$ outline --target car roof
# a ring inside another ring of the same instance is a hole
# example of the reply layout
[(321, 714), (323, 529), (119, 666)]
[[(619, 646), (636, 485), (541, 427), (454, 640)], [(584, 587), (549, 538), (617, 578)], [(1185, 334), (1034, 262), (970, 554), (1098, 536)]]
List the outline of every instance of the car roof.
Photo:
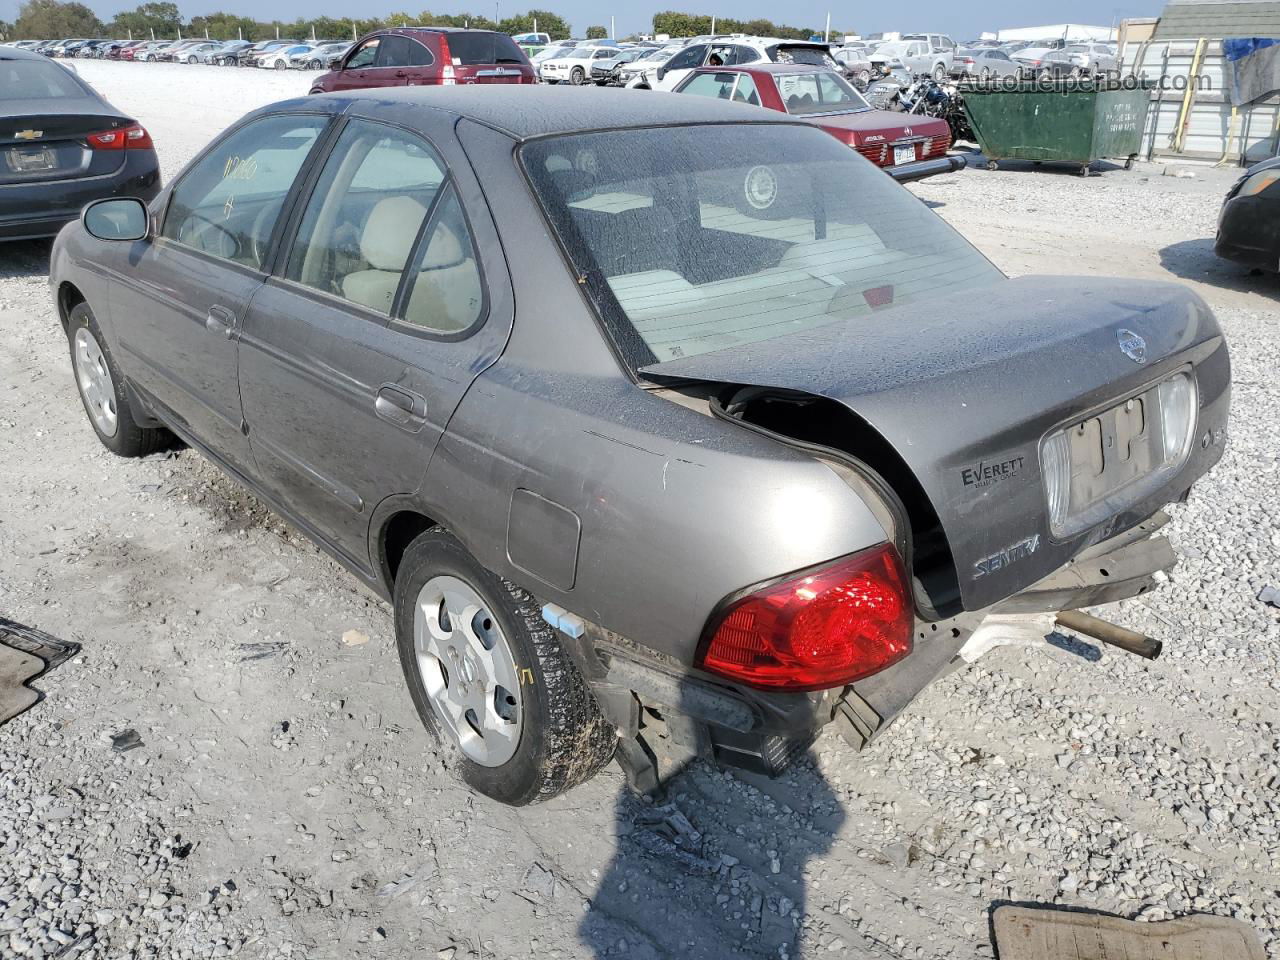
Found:
[(543, 136), (638, 127), (655, 127), (733, 122), (796, 123), (785, 114), (764, 110), (745, 119), (742, 105), (707, 97), (694, 97), (663, 93), (640, 93), (620, 88), (572, 87), (565, 89), (543, 85), (496, 85), (370, 88), (313, 96), (289, 103), (299, 111), (314, 107), (317, 99), (339, 99), (399, 105), (417, 105), (468, 118), (521, 141)]
[(34, 61), (49, 62), (49, 59), (40, 54), (37, 54), (23, 48), (11, 47), (0, 47), (0, 60), (29, 60)]
[(698, 68), (698, 72), (729, 72), (758, 73), (776, 75), (799, 74), (809, 74), (818, 71), (834, 73), (830, 68), (820, 64), (796, 64), (776, 63), (772, 62), (742, 65), (730, 65), (714, 67), (706, 66)]

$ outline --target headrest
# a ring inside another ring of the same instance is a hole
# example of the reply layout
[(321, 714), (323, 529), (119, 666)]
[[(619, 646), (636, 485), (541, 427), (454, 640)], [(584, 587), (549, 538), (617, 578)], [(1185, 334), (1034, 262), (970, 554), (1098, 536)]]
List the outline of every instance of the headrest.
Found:
[(361, 253), (373, 269), (399, 271), (403, 268), (426, 211), (420, 203), (408, 196), (396, 196), (382, 199), (374, 206), (364, 227), (360, 242)]

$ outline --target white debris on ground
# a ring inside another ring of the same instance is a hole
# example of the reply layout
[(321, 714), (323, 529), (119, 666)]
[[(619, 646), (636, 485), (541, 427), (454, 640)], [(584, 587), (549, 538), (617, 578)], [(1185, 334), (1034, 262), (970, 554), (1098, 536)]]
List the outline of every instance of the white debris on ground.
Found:
[[(388, 612), (327, 558), (190, 451), (129, 463), (99, 447), (82, 413), (45, 281), (47, 244), (0, 248), (0, 614), (83, 644), (81, 655), (38, 683), (49, 699), (0, 729), (0, 957), (192, 958), (749, 957), (988, 958), (988, 911), (1001, 902), (1060, 903), (1153, 920), (1198, 911), (1240, 918), (1256, 926), (1271, 958), (1280, 958), (1280, 611), (1257, 598), (1280, 579), (1280, 338), (1275, 307), (1280, 283), (1212, 260), (1209, 240), (1229, 170), (1181, 181), (1145, 165), (1088, 179), (1050, 171), (964, 171), (912, 187), (1008, 272), (1101, 273), (1188, 280), (1214, 305), (1233, 346), (1233, 431), (1224, 461), (1173, 514), (1172, 535), (1185, 559), (1163, 588), (1106, 615), (1165, 640), (1165, 657), (1153, 664), (1069, 637), (1035, 649), (1001, 648), (931, 689), (861, 756), (827, 733), (807, 761), (776, 782), (695, 767), (680, 777), (662, 808), (628, 797), (616, 768), (553, 803), (520, 810), (499, 807), (457, 785), (431, 753), (401, 683)], [(306, 76), (211, 68), (89, 62), (80, 72), (154, 132), (168, 176), (242, 110), (306, 90)], [(112, 743), (134, 729), (142, 744), (120, 753)]]

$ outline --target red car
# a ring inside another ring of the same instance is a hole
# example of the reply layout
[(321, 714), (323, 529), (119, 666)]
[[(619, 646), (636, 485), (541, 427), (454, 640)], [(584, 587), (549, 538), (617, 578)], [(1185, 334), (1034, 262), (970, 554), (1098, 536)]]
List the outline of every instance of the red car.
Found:
[(508, 35), (491, 31), (436, 27), (414, 27), (383, 30), (368, 35), (355, 44), (336, 69), (319, 77), (309, 92), (313, 94), (372, 87), (494, 83), (533, 84), (537, 82), (536, 72), (525, 54)]
[(849, 82), (835, 70), (808, 65), (771, 63), (740, 67), (707, 66), (694, 71), (676, 88), (675, 93), (700, 95), (746, 103), (782, 112), (820, 127), (902, 182), (962, 169), (967, 164), (964, 156), (947, 156), (952, 141), (948, 124), (940, 119), (873, 109)]

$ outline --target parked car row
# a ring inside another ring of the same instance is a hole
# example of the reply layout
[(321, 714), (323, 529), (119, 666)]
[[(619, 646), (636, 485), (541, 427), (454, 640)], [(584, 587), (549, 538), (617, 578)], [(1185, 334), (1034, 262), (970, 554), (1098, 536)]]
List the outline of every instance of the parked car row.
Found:
[(318, 70), (331, 68), (353, 45), (351, 41), (319, 40), (304, 42), (282, 39), (253, 42), (241, 40), (219, 41), (198, 38), (182, 40), (100, 40), (20, 41), (12, 45), (51, 57), (88, 59), (106, 59), (140, 62), (167, 62), (272, 68)]

